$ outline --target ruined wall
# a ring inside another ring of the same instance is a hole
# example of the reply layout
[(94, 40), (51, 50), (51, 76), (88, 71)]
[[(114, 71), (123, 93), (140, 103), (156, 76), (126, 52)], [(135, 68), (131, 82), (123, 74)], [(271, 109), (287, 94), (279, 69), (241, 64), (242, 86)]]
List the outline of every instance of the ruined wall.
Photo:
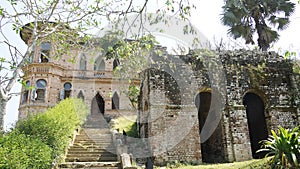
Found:
[[(257, 139), (263, 138), (269, 134), (271, 129), (277, 129), (279, 125), (288, 128), (292, 128), (299, 125), (299, 110), (299, 102), (296, 101), (295, 90), (297, 90), (296, 82), (300, 77), (295, 77), (292, 71), (292, 64), (277, 54), (272, 52), (266, 52), (238, 50), (234, 51), (203, 51), (178, 57), (185, 62), (175, 62), (176, 66), (175, 71), (189, 65), (193, 71), (193, 77), (197, 87), (197, 91), (189, 92), (180, 86), (174, 89), (178, 90), (182, 95), (175, 95), (175, 99), (187, 95), (195, 101), (196, 95), (202, 92), (211, 92), (213, 96), (215, 93), (225, 100), (221, 109), (217, 109), (216, 115), (220, 115), (220, 128), (218, 136), (219, 141), (211, 141), (212, 146), (219, 146), (222, 142), (223, 161), (241, 161), (253, 158), (259, 158), (263, 155), (256, 153), (256, 149), (259, 145)], [(166, 87), (165, 82), (169, 83), (170, 78), (161, 73), (157, 74), (145, 73), (143, 77), (143, 86), (147, 86), (147, 88), (142, 88), (141, 98), (141, 103), (147, 103), (147, 113), (140, 109), (139, 116), (148, 122), (146, 131), (152, 136), (156, 136), (164, 133), (166, 129), (178, 125), (175, 121), (182, 114), (187, 115), (186, 123), (192, 123), (189, 131), (185, 138), (170, 150), (165, 147), (161, 148), (162, 140), (151, 139), (150, 143), (155, 160), (159, 164), (172, 160), (187, 161), (191, 161), (204, 158), (205, 154), (203, 146), (200, 142), (201, 127), (199, 124), (199, 116), (200, 110), (197, 111), (197, 104), (188, 102), (179, 104), (176, 100), (174, 105), (165, 101), (176, 92), (171, 88)], [(259, 134), (258, 128), (253, 127), (254, 116), (252, 111), (256, 109), (250, 106), (262, 102), (261, 106), (259, 110), (266, 126), (264, 129), (266, 133)], [(179, 139), (173, 135), (164, 135), (162, 139), (175, 140)], [(217, 103), (223, 104), (222, 102), (215, 101), (216, 96), (213, 100)], [(212, 103), (211, 108), (217, 108)], [(212, 161), (218, 157), (211, 157)], [(217, 81), (221, 81), (220, 85)], [(190, 107), (187, 109), (182, 107)], [(140, 132), (142, 136), (144, 132)], [(194, 147), (194, 150), (189, 147)]]
[(201, 161), (199, 133), (198, 122), (196, 119), (196, 110), (194, 105), (184, 105), (180, 104), (182, 100), (181, 99), (178, 87), (175, 81), (168, 73), (153, 69), (149, 69), (144, 72), (144, 77), (142, 81), (142, 86), (141, 90), (142, 94), (140, 100), (141, 105), (139, 108), (138, 125), (139, 123), (139, 133), (142, 138), (146, 137), (151, 149), (152, 156), (155, 156), (155, 164), (164, 165), (169, 161)]

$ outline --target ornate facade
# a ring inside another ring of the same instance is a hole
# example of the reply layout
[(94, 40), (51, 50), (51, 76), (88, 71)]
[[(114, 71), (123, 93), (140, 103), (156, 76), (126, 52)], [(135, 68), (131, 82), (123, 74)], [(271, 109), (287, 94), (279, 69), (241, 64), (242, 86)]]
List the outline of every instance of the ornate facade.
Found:
[[(46, 41), (41, 43), (35, 47), (27, 64), (22, 69), (24, 73), (23, 79), (26, 84), (22, 88), (19, 110), (19, 119), (25, 118), (31, 113), (37, 113), (42, 112), (47, 108), (52, 107), (60, 101), (69, 97), (82, 98), (90, 108), (92, 113), (101, 113), (105, 115), (109, 118), (112, 116), (118, 116), (120, 112), (127, 112), (131, 104), (129, 100), (120, 90), (120, 82), (114, 76), (113, 70), (117, 67), (119, 63), (118, 60), (107, 60), (103, 54), (90, 50), (86, 52), (80, 51), (75, 48), (58, 57), (54, 58), (55, 49), (51, 43)], [(26, 44), (31, 44), (30, 39), (25, 33), (27, 32), (21, 32), (21, 37)]]

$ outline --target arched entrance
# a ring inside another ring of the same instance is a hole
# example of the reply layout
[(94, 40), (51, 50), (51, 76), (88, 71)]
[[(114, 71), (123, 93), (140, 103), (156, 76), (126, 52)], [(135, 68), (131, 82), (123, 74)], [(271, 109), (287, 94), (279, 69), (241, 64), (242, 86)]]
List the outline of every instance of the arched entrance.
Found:
[(91, 114), (101, 113), (104, 114), (105, 107), (105, 103), (103, 98), (98, 92), (94, 98), (93, 97), (92, 103)]
[(119, 109), (119, 97), (116, 91), (113, 95), (112, 100), (112, 109)]
[(248, 123), (249, 132), (251, 145), (252, 154), (253, 158), (263, 158), (266, 154), (266, 152), (262, 152), (258, 153), (256, 151), (260, 149), (262, 144), (261, 143), (262, 140), (266, 140), (268, 138), (267, 123), (266, 125), (265, 115), (264, 110), (265, 112), (265, 108), (263, 100), (257, 95), (253, 93), (248, 93), (244, 96), (243, 101), (243, 103), (246, 108), (246, 111)]
[[(224, 162), (225, 159), (224, 154), (224, 147), (222, 143), (222, 130), (221, 123), (219, 123), (216, 129), (210, 137), (211, 138), (207, 139), (204, 143), (201, 143), (201, 147), (202, 161), (205, 162), (209, 163)], [(200, 134), (205, 123), (210, 109), (212, 96), (210, 92), (202, 92), (196, 95), (195, 104), (197, 108), (198, 112), (199, 128), (200, 132)], [(201, 139), (200, 137), (200, 141), (202, 142)]]

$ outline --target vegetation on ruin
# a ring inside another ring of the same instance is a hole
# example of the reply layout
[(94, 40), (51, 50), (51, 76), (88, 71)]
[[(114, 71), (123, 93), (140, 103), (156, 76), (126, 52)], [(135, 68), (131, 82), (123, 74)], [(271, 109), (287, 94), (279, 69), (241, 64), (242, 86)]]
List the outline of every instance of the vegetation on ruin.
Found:
[(299, 168), (300, 166), (299, 164), (300, 160), (300, 132), (299, 127), (297, 127), (293, 129), (286, 129), (282, 127), (279, 127), (278, 131), (271, 130), (272, 135), (266, 140), (264, 142), (264, 148), (258, 151), (266, 151), (268, 152), (267, 156), (271, 156), (270, 160), (269, 162), (272, 168)]
[(85, 121), (88, 110), (87, 107), (81, 99), (65, 99), (54, 107), (47, 110), (46, 112), (31, 116), (26, 119), (18, 121), (15, 128), (9, 133), (5, 134), (0, 137), (0, 168), (6, 169), (27, 169), (29, 168), (34, 169), (49, 168), (53, 162), (59, 161), (64, 154), (67, 147), (73, 135), (74, 131)]

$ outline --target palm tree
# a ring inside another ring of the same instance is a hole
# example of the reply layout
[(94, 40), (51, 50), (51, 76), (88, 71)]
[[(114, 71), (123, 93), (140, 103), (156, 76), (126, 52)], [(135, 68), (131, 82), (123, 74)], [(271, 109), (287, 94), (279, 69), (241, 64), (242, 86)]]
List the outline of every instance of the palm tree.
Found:
[[(223, 11), (221, 20), (223, 24), (230, 27), (228, 33), (230, 34), (236, 39), (241, 37), (245, 39), (246, 44), (254, 44), (253, 36), (257, 31), (258, 37), (257, 41), (260, 49), (264, 51), (269, 49), (271, 43), (279, 39), (279, 35), (277, 31), (278, 30), (282, 30), (286, 28), (290, 22), (289, 18), (295, 9), (295, 4), (287, 0), (226, 0), (223, 7)], [(272, 29), (274, 26), (277, 30)]]

